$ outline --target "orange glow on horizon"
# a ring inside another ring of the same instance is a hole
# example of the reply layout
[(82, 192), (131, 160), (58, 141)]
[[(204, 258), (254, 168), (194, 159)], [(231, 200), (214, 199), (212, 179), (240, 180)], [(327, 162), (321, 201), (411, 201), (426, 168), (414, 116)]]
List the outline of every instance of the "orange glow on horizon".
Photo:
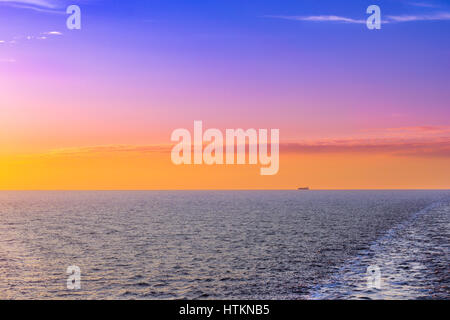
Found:
[(82, 153), (45, 154), (22, 156), (17, 155), (0, 157), (0, 190), (150, 190), (233, 189), (294, 189), (301, 186), (308, 186), (313, 189), (450, 189), (450, 170), (447, 157), (402, 156), (380, 153), (375, 154), (335, 152), (310, 153), (286, 152), (280, 154), (280, 172), (274, 176), (259, 176), (259, 166), (242, 165), (202, 166), (175, 166), (170, 160), (170, 153), (162, 151), (145, 152), (139, 151), (86, 151)]

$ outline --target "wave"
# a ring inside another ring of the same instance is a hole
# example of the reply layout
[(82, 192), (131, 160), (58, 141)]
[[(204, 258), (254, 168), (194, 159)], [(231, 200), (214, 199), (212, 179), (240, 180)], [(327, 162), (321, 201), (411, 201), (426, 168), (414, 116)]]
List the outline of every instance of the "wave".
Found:
[[(450, 212), (450, 199), (436, 202), (413, 214), (408, 218), (392, 228), (381, 237), (370, 244), (369, 249), (360, 251), (357, 256), (345, 263), (336, 274), (323, 283), (312, 288), (307, 298), (312, 299), (426, 299), (439, 298), (448, 299), (449, 293), (448, 265), (449, 265), (448, 231)], [(367, 269), (370, 265), (380, 269), (380, 287), (376, 288), (368, 286), (368, 278)]]

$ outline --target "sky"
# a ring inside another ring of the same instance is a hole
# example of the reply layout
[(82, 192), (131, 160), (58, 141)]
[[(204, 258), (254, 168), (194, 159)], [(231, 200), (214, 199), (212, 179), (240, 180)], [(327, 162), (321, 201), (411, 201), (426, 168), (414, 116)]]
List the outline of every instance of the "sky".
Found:
[[(119, 189), (289, 189), (304, 186), (320, 189), (418, 189), (450, 188), (450, 40), (450, 3), (441, 0), (339, 1), (310, 0), (188, 1), (161, 0), (135, 1), (91, 0), (78, 1), (52, 0), (0, 0), (0, 190)], [(175, 166), (170, 160), (171, 132), (179, 127), (193, 130), (193, 120), (202, 120), (205, 128), (249, 128), (280, 129), (280, 170), (276, 176), (259, 176), (259, 166)], [(73, 3), (81, 7), (82, 30), (67, 30), (65, 9)], [(381, 8), (382, 30), (368, 30), (366, 8), (373, 3)]]

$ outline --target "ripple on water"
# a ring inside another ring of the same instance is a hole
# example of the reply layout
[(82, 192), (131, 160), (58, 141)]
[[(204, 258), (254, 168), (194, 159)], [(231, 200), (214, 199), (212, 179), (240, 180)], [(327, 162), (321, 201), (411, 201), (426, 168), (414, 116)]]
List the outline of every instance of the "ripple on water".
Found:
[[(83, 299), (230, 299), (361, 298), (393, 298), (448, 297), (448, 202), (450, 191), (240, 191), (156, 192), (0, 192), (0, 298)], [(366, 290), (364, 274), (368, 264), (380, 265), (384, 283), (382, 290)], [(69, 293), (66, 288), (66, 268), (71, 265), (80, 266), (82, 273), (82, 290)], [(438, 200), (440, 205), (416, 214)]]

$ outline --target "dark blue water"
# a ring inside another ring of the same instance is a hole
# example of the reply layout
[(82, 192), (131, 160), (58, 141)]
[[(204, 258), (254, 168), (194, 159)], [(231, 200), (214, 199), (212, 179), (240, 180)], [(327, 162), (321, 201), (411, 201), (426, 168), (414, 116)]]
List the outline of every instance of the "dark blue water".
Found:
[[(224, 298), (233, 299), (402, 298), (449, 298), (449, 237), (450, 191), (188, 191), (159, 192), (144, 192), (0, 192), (0, 298), (15, 299), (23, 298), (136, 299), (201, 299)], [(66, 288), (67, 266), (78, 265), (81, 270), (81, 291), (71, 291)], [(366, 267), (377, 264), (381, 270), (382, 285), (380, 289), (367, 288)]]

